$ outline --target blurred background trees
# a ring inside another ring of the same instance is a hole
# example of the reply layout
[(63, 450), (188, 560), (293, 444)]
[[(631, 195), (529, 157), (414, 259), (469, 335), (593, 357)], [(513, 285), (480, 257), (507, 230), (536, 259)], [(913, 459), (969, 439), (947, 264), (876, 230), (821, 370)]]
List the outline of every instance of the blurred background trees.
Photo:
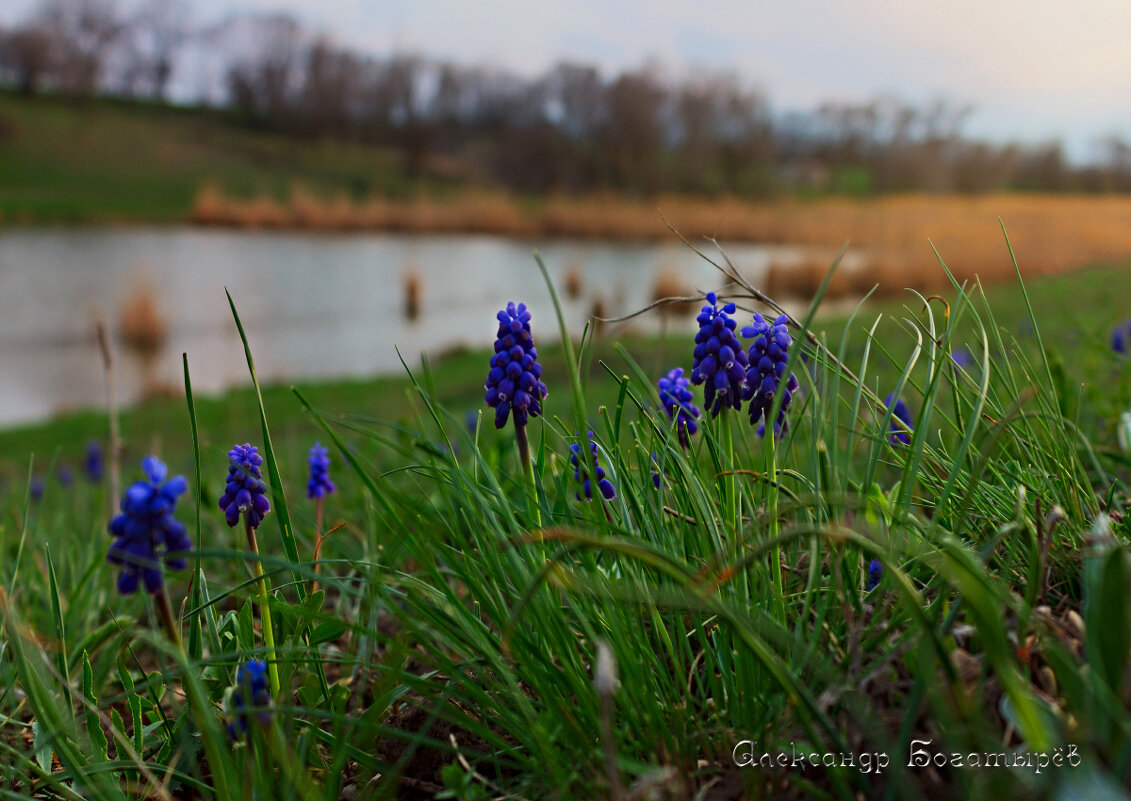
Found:
[[(654, 63), (609, 76), (586, 64), (561, 63), (534, 77), (403, 53), (380, 58), (341, 46), (330, 36), (304, 28), (294, 17), (276, 13), (246, 14), (207, 29), (195, 25), (188, 0), (140, 0), (126, 7), (111, 0), (44, 0), (24, 22), (0, 33), (0, 83), (29, 97), (44, 93), (80, 103), (96, 95), (218, 108), (236, 123), (291, 136), (369, 143), (397, 151), (405, 175), (500, 186), (524, 193), (578, 193), (608, 190), (638, 196), (667, 192), (763, 197), (781, 193), (866, 195), (908, 191), (981, 193), (1001, 190), (1131, 192), (1131, 146), (1116, 136), (1103, 142), (1098, 162), (1084, 166), (1070, 164), (1058, 142), (1027, 144), (979, 141), (963, 134), (972, 107), (942, 100), (919, 106), (888, 97), (862, 102), (828, 102), (812, 110), (774, 111), (765, 92), (731, 73), (701, 70), (674, 77)], [(202, 63), (219, 76), (210, 81)]]

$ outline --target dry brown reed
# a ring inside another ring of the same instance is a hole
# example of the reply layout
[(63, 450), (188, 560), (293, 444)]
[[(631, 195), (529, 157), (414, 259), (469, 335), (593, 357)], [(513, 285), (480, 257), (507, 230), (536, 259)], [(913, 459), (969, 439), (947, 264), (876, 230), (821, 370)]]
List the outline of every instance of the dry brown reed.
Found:
[(143, 357), (154, 356), (163, 346), (167, 336), (167, 327), (159, 311), (155, 296), (151, 289), (143, 286), (136, 290), (126, 301), (121, 309), (119, 330), (122, 341), (128, 349)]
[(159, 310), (155, 295), (149, 287), (141, 286), (127, 299), (120, 312), (119, 334), (127, 352), (136, 357), (141, 367), (141, 396), (143, 400), (176, 397), (177, 389), (159, 379), (157, 368), (160, 354), (165, 345), (168, 332), (166, 324)]
[(604, 320), (609, 316), (605, 299), (599, 295), (593, 298), (590, 311), (590, 325), (594, 336), (599, 336), (602, 334), (605, 324)]
[(563, 287), (567, 297), (573, 300), (577, 300), (581, 297), (583, 290), (583, 282), (581, 266), (575, 262), (571, 262), (566, 268), (564, 272), (563, 283)]
[[(196, 198), (192, 218), (200, 224), (245, 227), (286, 227), (316, 230), (392, 230), (418, 232), (477, 232), (516, 236), (560, 236), (640, 240), (671, 239), (668, 223), (691, 241), (706, 236), (722, 240), (832, 247), (850, 242), (869, 265), (857, 275), (846, 276), (836, 291), (855, 292), (862, 286), (935, 288), (944, 284), (944, 275), (928, 241), (933, 242), (957, 278), (991, 282), (1012, 276), (1013, 268), (997, 219), (1003, 219), (1025, 276), (1064, 271), (1093, 262), (1131, 257), (1131, 196), (993, 194), (980, 196), (897, 195), (865, 200), (833, 198), (810, 201), (751, 202), (729, 197), (662, 196), (642, 201), (609, 196), (555, 197), (524, 205), (506, 194), (482, 191), (469, 192), (444, 199), (422, 198), (395, 202), (376, 198), (355, 204), (343, 197), (321, 199), (296, 187), (285, 204), (265, 197), (242, 201), (225, 196), (216, 186), (204, 186)], [(819, 258), (809, 266), (775, 268), (775, 279), (805, 289), (825, 273)], [(802, 276), (784, 276), (797, 268)]]
[(404, 305), (403, 309), (404, 317), (410, 321), (416, 320), (419, 315), (422, 282), (419, 274), (414, 267), (410, 267), (403, 277), (404, 295)]

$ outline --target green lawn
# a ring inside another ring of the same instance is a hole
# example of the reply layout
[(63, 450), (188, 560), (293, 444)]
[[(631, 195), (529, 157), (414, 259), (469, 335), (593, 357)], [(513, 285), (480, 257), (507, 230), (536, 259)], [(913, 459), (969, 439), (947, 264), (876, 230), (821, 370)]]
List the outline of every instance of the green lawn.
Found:
[(355, 199), (376, 193), (396, 196), (409, 191), (399, 168), (399, 156), (386, 150), (347, 143), (314, 141), (257, 132), (225, 112), (177, 108), (102, 99), (73, 104), (51, 96), (31, 99), (0, 92), (0, 222), (158, 222), (187, 220), (199, 187), (213, 181), (233, 196), (267, 195), (284, 199), (295, 183), (328, 196), (344, 192)]

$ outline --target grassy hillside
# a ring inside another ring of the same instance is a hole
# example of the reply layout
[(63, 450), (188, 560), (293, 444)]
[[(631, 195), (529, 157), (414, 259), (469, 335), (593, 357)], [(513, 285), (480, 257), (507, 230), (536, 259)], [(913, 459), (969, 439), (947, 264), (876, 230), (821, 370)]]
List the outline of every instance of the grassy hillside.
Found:
[(255, 132), (223, 114), (191, 109), (179, 109), (107, 100), (73, 104), (48, 97), (29, 99), (0, 92), (0, 219), (7, 222), (180, 221), (189, 218), (195, 195), (202, 186), (214, 181), (233, 194), (285, 196), (295, 182), (324, 194), (346, 193), (357, 198), (376, 192), (398, 194), (406, 189), (396, 165), (397, 155), (379, 149), (351, 144), (314, 142)]

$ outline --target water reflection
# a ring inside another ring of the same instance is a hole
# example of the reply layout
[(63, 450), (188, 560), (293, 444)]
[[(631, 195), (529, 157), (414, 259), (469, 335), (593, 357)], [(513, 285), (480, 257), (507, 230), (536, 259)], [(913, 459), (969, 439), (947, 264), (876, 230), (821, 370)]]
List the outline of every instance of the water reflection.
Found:
[[(613, 316), (638, 309), (651, 302), (659, 278), (678, 276), (688, 289), (717, 288), (721, 278), (712, 267), (678, 243), (630, 244), (583, 241), (517, 241), (488, 236), (324, 235), (272, 232), (255, 233), (186, 229), (9, 231), (0, 235), (0, 424), (36, 419), (67, 409), (102, 403), (105, 388), (98, 348), (93, 333), (95, 320), (104, 320), (111, 332), (117, 358), (118, 395), (123, 402), (131, 403), (158, 386), (181, 386), (181, 352), (189, 352), (195, 389), (212, 393), (247, 380), (243, 355), (224, 295), (227, 286), (237, 303), (263, 380), (355, 376), (400, 369), (394, 346), (409, 357), (426, 350), (434, 355), (455, 345), (490, 342), (495, 326), (494, 314), (508, 299), (524, 300), (541, 321), (540, 340), (553, 341), (552, 307), (531, 252), (539, 248), (563, 291), (569, 325), (577, 333), (596, 307)], [(800, 257), (795, 248), (736, 245), (727, 252), (747, 276), (758, 281), (771, 261)], [(637, 331), (656, 327), (661, 318), (653, 314), (632, 324)], [(155, 318), (164, 328), (147, 341), (145, 331)]]

